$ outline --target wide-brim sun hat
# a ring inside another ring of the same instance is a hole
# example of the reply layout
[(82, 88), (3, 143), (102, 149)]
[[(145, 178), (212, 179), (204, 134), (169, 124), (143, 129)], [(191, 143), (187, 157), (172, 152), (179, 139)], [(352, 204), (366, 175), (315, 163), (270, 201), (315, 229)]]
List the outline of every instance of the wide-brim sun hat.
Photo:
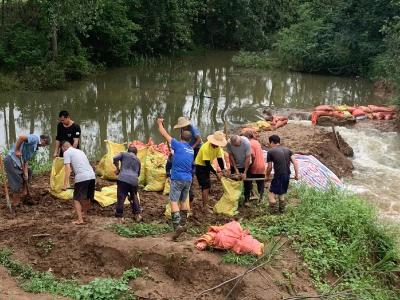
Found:
[(174, 130), (175, 129), (183, 128), (190, 125), (191, 124), (190, 120), (189, 120), (185, 117), (180, 117), (178, 119), (178, 123), (174, 126)]
[(213, 144), (221, 147), (225, 147), (227, 145), (227, 141), (224, 133), (220, 131), (217, 131), (213, 134), (208, 136), (207, 139), (209, 142)]

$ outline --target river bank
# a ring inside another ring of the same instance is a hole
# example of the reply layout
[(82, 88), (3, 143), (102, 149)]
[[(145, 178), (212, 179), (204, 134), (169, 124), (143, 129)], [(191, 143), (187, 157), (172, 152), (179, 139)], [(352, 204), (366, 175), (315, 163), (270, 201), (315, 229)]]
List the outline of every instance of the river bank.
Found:
[[(12, 250), (12, 258), (43, 272), (49, 271), (60, 280), (73, 278), (83, 285), (96, 278), (118, 278), (126, 270), (133, 266), (142, 268), (147, 273), (146, 277), (133, 280), (129, 285), (140, 299), (162, 299), (176, 297), (183, 299), (193, 299), (195, 295), (227, 279), (246, 271), (245, 267), (225, 263), (225, 254), (219, 251), (207, 252), (198, 252), (193, 245), (193, 241), (203, 233), (208, 226), (227, 223), (231, 218), (208, 213), (204, 214), (200, 209), (200, 189), (195, 182), (195, 198), (189, 232), (178, 243), (170, 241), (171, 233), (131, 239), (117, 235), (112, 229), (116, 222), (114, 216), (114, 205), (103, 208), (95, 203), (89, 213), (89, 223), (81, 227), (72, 226), (73, 213), (71, 203), (56, 199), (49, 194), (49, 173), (35, 177), (31, 187), (33, 205), (23, 205), (16, 219), (9, 219), (7, 208), (3, 201), (0, 205), (0, 216), (3, 221), (0, 225), (0, 249), (8, 248)], [(274, 300), (297, 295), (315, 295), (323, 290), (322, 281), (316, 280), (316, 274), (326, 274), (306, 258), (308, 263), (304, 265), (304, 245), (300, 249), (296, 245), (298, 240), (286, 235), (277, 224), (290, 224), (296, 217), (292, 214), (298, 205), (300, 196), (292, 191), (288, 214), (273, 218), (267, 214), (265, 206), (242, 207), (237, 218), (257, 237), (268, 244), (272, 243), (271, 238), (278, 233), (277, 238), (286, 241), (274, 263), (246, 276), (234, 294), (232, 299), (241, 299), (245, 298)], [(347, 176), (351, 174), (352, 164), (336, 146), (331, 134), (320, 129), (298, 124), (289, 124), (275, 132), (283, 137), (283, 143), (295, 151), (315, 155), (325, 164), (330, 166), (338, 176)], [(160, 226), (165, 223), (163, 215), (167, 201), (167, 196), (152, 192), (145, 192), (141, 190), (140, 194), (143, 211), (144, 222), (150, 226)], [(5, 273), (3, 268), (0, 274), (6, 278), (5, 283), (10, 285), (10, 289), (3, 284), (0, 288), (0, 295), (21, 295), (21, 300), (26, 295), (15, 285), (15, 281)], [(210, 204), (215, 204), (223, 194), (220, 185), (214, 178)], [(231, 287), (224, 287), (201, 299), (222, 299)], [(97, 178), (97, 189), (115, 183)], [(338, 225), (346, 227), (349, 223), (337, 220)], [(125, 214), (128, 219), (132, 216), (128, 209)], [(352, 207), (346, 214), (353, 214)], [(313, 226), (322, 223), (318, 221)], [(239, 263), (241, 258), (235, 258)]]

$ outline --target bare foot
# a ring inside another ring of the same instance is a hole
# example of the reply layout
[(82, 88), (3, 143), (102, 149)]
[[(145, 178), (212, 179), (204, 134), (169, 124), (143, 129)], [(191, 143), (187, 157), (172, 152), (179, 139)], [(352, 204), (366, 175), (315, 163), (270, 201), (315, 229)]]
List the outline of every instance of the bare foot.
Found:
[(74, 221), (73, 220), (72, 224), (77, 225), (84, 225), (85, 223), (85, 222), (78, 220)]

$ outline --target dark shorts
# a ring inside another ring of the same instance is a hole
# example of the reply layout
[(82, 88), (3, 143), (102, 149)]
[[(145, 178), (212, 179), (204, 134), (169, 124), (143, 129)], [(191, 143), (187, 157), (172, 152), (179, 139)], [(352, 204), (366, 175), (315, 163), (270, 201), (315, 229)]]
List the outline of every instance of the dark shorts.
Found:
[(278, 176), (277, 176), (272, 179), (269, 191), (274, 194), (278, 195), (282, 195), (287, 193), (288, 187), (289, 185), (290, 175), (280, 175)]
[(87, 200), (92, 200), (94, 199), (95, 187), (95, 179), (91, 179), (93, 180), (82, 181), (82, 182), (75, 183), (74, 188), (73, 199), (78, 201)]
[(210, 174), (210, 170), (205, 166), (196, 165), (196, 176), (199, 184), (203, 190), (206, 189), (210, 189), (211, 187)]
[(7, 155), (4, 159), (4, 167), (7, 175), (8, 183), (9, 186), (12, 193), (18, 193), (22, 191), (23, 183), (23, 173), (22, 169), (17, 166), (14, 162), (11, 156)]

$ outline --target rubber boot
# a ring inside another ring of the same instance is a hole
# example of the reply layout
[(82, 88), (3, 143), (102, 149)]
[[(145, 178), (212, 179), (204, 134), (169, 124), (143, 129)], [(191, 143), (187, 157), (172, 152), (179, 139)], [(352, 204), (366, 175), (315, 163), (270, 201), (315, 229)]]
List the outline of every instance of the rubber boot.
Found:
[(181, 234), (185, 231), (185, 227), (181, 226), (181, 218), (179, 210), (178, 212), (173, 212), (171, 217), (173, 225), (175, 232), (172, 238), (175, 242), (178, 239)]
[(274, 203), (269, 203), (269, 210), (270, 214), (278, 214), (279, 210), (278, 203), (276, 202)]
[(176, 212), (172, 212), (171, 217), (173, 228), (176, 231), (179, 226), (180, 226), (181, 219), (180, 212), (178, 211)]
[(180, 213), (180, 225), (183, 227), (185, 227), (187, 223), (188, 213), (188, 211), (186, 210), (181, 210)]

